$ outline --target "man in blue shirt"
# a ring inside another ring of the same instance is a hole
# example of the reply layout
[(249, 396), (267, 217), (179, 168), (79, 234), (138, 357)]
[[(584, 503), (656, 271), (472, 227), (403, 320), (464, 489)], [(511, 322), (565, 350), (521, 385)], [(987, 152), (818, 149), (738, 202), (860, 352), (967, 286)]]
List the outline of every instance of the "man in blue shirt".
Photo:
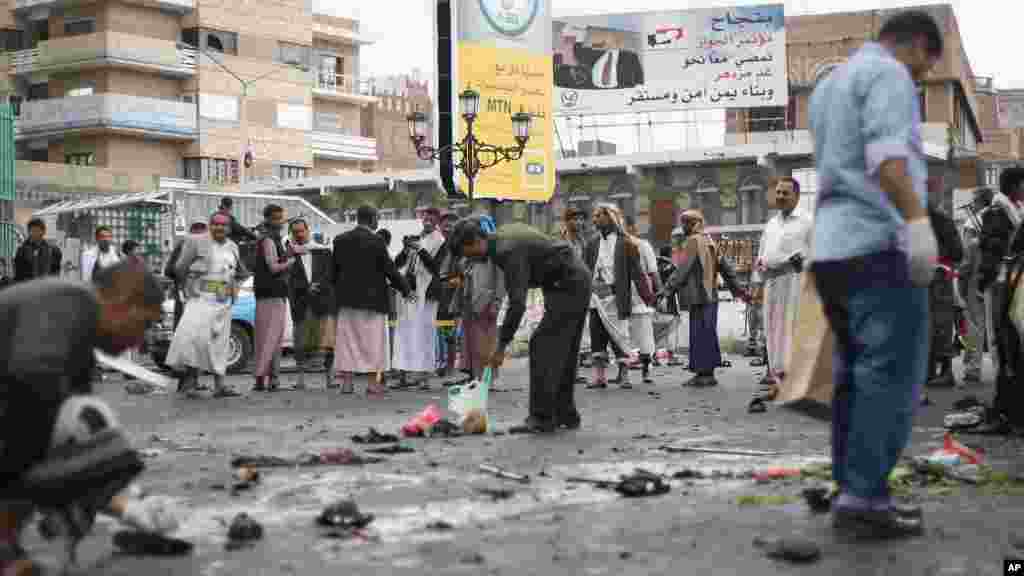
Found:
[(815, 159), (819, 182), (812, 245), (812, 268), (828, 319), (836, 336), (835, 391), (833, 402), (833, 476), (841, 491), (833, 510), (834, 526), (842, 532), (891, 538), (915, 535), (921, 532), (920, 510), (897, 506), (890, 500), (887, 479), (909, 439), (914, 407), (926, 375), (928, 344), (928, 286), (933, 276), (938, 247), (927, 214), (926, 168), (920, 134), (920, 112), (916, 82), (923, 78), (943, 55), (943, 37), (935, 21), (926, 12), (910, 11), (893, 16), (881, 27), (878, 42), (869, 42), (818, 84), (810, 101), (810, 127), (815, 139)]

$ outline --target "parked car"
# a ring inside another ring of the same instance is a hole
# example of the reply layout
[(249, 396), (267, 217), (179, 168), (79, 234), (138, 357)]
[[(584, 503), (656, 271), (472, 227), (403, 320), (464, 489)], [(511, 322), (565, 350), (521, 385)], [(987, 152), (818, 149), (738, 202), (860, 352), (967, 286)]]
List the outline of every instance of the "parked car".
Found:
[[(251, 277), (240, 288), (240, 293), (232, 309), (232, 326), (229, 344), (230, 348), (228, 364), (228, 373), (238, 373), (244, 371), (254, 356), (255, 316), (256, 301), (253, 291), (253, 281)], [(174, 312), (173, 287), (169, 286), (167, 291), (168, 296), (163, 305), (163, 313), (161, 321), (147, 332), (147, 347), (155, 364), (160, 367), (166, 369), (165, 359), (173, 337), (174, 321)], [(293, 340), (293, 330), (290, 312), (286, 316), (286, 327), (282, 347), (282, 353), (287, 354), (291, 352)]]

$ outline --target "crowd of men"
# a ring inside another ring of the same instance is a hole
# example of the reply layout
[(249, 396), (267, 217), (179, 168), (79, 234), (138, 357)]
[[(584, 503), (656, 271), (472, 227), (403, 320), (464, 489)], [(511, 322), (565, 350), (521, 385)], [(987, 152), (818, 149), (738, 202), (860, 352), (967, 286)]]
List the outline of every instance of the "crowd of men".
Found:
[[(878, 35), (817, 85), (809, 111), (819, 183), (813, 220), (796, 210), (801, 189), (795, 179), (777, 179), (778, 213), (766, 224), (750, 288), (742, 284), (695, 209), (681, 214), (679, 238), (662, 262), (615, 205), (599, 204), (591, 215), (570, 208), (564, 214), (561, 238), (516, 222), (498, 227), (488, 215), (457, 218), (431, 210), (421, 233), (404, 238), (401, 254), (392, 259), (375, 207), (359, 207), (355, 228), (334, 238), (330, 247), (315, 242), (305, 220), (288, 218), (282, 206), (268, 205), (256, 232), (237, 225), (228, 202), (176, 246), (167, 270), (181, 304), (167, 363), (181, 373), (181, 393), (198, 394), (202, 373), (212, 374), (214, 396), (238, 396), (226, 378), (232, 307), (243, 281), (252, 276), (256, 303), (254, 390), (279, 390), (280, 350), (290, 312), (301, 388), (314, 357), (325, 357), (325, 386), (352, 395), (359, 377), (369, 398), (385, 395), (384, 374), (393, 369), (407, 375), (397, 386), (421, 385), (436, 368), (454, 369), (454, 324), (462, 335), (462, 370), (479, 379), (485, 367), (500, 370), (525, 314), (530, 289), (543, 291), (544, 314), (529, 340), (529, 417), (511, 433), (548, 434), (583, 423), (574, 398), (583, 332), (588, 324), (594, 375), (587, 388), (605, 389), (614, 363), (619, 387), (630, 388), (629, 357), (638, 348), (647, 382), (654, 349), (652, 317), (658, 309), (688, 312), (690, 386), (714, 386), (722, 358), (717, 331), (719, 279), (736, 297), (763, 306), (768, 370), (750, 408), (756, 412), (786, 383), (801, 297), (801, 272), (809, 271), (835, 339), (833, 414), (833, 474), (840, 491), (832, 509), (836, 529), (886, 537), (903, 537), (921, 533), (921, 510), (893, 502), (886, 482), (906, 444), (923, 387), (956, 385), (951, 362), (958, 341), (968, 353), (963, 383), (980, 383), (982, 350), (987, 346), (998, 370), (995, 399), (976, 424), (995, 434), (1024, 429), (1024, 378), (1018, 326), (1024, 328), (1024, 297), (1017, 299), (1024, 244), (1024, 166), (1004, 170), (998, 192), (979, 189), (960, 230), (934, 202), (920, 145), (920, 110), (915, 85), (942, 55), (943, 35), (927, 13), (912, 11), (889, 17)], [(117, 355), (140, 346), (146, 325), (160, 318), (164, 293), (131, 244), (115, 247), (109, 227), (96, 228), (94, 246), (82, 253), (79, 282), (52, 279), (61, 271), (61, 251), (45, 239), (46, 224), (35, 219), (15, 257), (14, 277), (0, 293), (2, 373), (0, 377), (0, 476), (0, 567), (4, 573), (32, 573), (17, 536), (31, 509), (11, 502), (33, 497), (25, 472), (50, 456), (60, 443), (115, 425), (110, 408), (91, 395), (96, 375), (93, 348)], [(117, 496), (99, 508), (150, 531), (162, 529), (161, 509)], [(244, 258), (237, 241), (255, 245), (254, 258)], [(955, 310), (962, 309), (968, 330), (958, 332)], [(590, 218), (596, 232), (588, 237), (581, 224)]]

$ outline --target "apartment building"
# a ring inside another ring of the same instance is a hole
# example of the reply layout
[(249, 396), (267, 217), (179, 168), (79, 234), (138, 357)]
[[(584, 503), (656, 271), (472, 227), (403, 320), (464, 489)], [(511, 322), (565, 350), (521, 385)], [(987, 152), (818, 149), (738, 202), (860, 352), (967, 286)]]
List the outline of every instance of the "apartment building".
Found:
[(20, 213), (51, 200), (66, 200), (76, 195), (160, 190), (162, 181), (187, 180), (206, 190), (237, 190), (245, 182), (269, 181), (417, 166), (414, 149), (398, 145), (396, 126), (400, 125), (406, 142), (404, 110), (430, 106), (428, 91), (407, 87), (378, 93), (373, 79), (360, 77), (360, 50), (373, 41), (360, 32), (359, 20), (315, 12), (308, 0), (245, 2), (238, 0), (86, 0), (73, 3), (56, 0), (13, 0), (0, 16), (7, 66), (0, 65), (0, 91), (14, 107)]
[(996, 88), (992, 78), (980, 77), (975, 79), (979, 105), (979, 122), (982, 128), (984, 142), (978, 149), (984, 162), (984, 176), (982, 184), (989, 186), (998, 186), (1000, 174), (1005, 167), (1015, 165), (1024, 165), (1024, 90), (1001, 90)]

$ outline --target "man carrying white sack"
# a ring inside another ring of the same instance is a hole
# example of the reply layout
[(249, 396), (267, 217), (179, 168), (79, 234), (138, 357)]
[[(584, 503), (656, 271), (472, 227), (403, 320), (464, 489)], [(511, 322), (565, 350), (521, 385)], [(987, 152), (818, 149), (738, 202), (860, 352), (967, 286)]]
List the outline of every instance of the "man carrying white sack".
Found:
[(774, 399), (778, 392), (777, 386), (786, 374), (786, 361), (792, 344), (801, 290), (800, 280), (805, 254), (805, 248), (812, 223), (810, 218), (796, 211), (800, 195), (799, 182), (789, 177), (779, 179), (776, 188), (776, 202), (780, 212), (767, 222), (761, 238), (759, 253), (752, 281), (763, 292), (763, 315), (768, 361), (767, 375), (762, 381), (749, 406), (749, 412), (756, 413), (766, 411), (765, 401)]
[(214, 374), (214, 396), (219, 397), (239, 396), (239, 392), (225, 384), (230, 348), (232, 306), (237, 296), (238, 284), (250, 275), (240, 257), (237, 245), (226, 236), (230, 220), (221, 213), (216, 213), (210, 218), (209, 235), (194, 235), (186, 241), (176, 265), (176, 273), (179, 283), (185, 287), (187, 302), (182, 319), (176, 330), (165, 360), (167, 365), (184, 373), (179, 391), (191, 395), (197, 394), (199, 371), (205, 371)]

